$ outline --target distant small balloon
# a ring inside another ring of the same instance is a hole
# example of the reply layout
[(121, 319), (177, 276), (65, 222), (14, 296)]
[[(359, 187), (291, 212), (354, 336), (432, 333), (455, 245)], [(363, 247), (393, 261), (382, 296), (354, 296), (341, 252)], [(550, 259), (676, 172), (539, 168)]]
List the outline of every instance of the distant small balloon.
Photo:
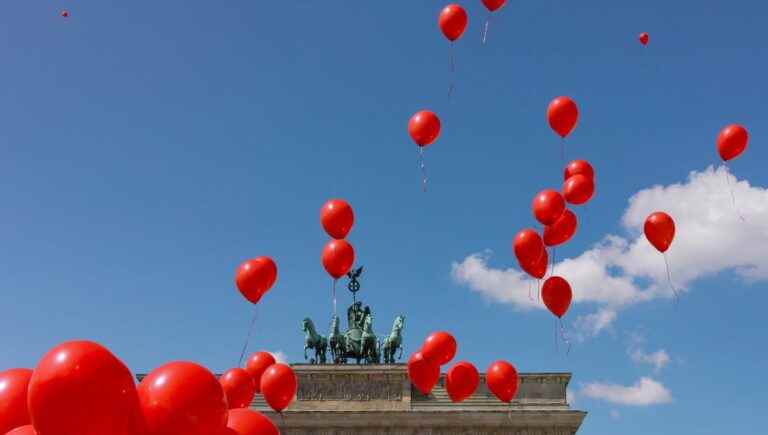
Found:
[(70, 14), (69, 13), (67, 10), (63, 10), (64, 11), (61, 11), (60, 15), (62, 16), (60, 17), (68, 18)]
[(554, 315), (560, 318), (566, 313), (570, 305), (572, 298), (572, 290), (568, 282), (563, 278), (559, 276), (552, 276), (546, 280), (543, 285), (541, 295), (545, 305)]
[(546, 246), (556, 246), (566, 242), (575, 234), (577, 227), (577, 219), (575, 214), (571, 210), (566, 209), (558, 220), (554, 224), (546, 226), (543, 233), (543, 241)]
[(535, 263), (528, 265), (523, 264), (519, 262), (519, 266), (527, 273), (533, 277), (537, 279), (542, 279), (546, 274), (548, 266), (548, 254), (545, 248), (539, 258)]
[(648, 44), (649, 40), (649, 34), (645, 32), (642, 33), (641, 32), (638, 38), (640, 42), (643, 46), (646, 46)]
[(560, 96), (551, 101), (548, 107), (547, 114), (548, 123), (553, 130), (559, 135), (564, 138), (570, 134), (577, 124), (579, 113), (577, 105), (571, 98), (564, 96)]
[(566, 201), (571, 204), (578, 205), (584, 204), (590, 200), (594, 194), (595, 188), (594, 181), (593, 179), (581, 174), (576, 174), (565, 181), (563, 185), (563, 195)]
[(466, 12), (459, 4), (450, 4), (442, 10), (439, 16), (438, 24), (445, 37), (450, 41), (454, 41), (461, 37), (465, 30), (468, 22), (468, 17)]
[(408, 122), (408, 132), (414, 142), (420, 147), (425, 147), (433, 143), (439, 135), (441, 127), (441, 123), (440, 120), (434, 112), (427, 110), (422, 110), (413, 115)]
[(506, 0), (482, 0), (482, 2), (485, 6), (490, 12), (494, 12), (502, 7), (506, 4)]
[(668, 250), (675, 236), (675, 223), (671, 216), (664, 212), (659, 211), (653, 213), (648, 216), (644, 224), (644, 232), (648, 240), (656, 249), (662, 253)]
[(565, 209), (565, 201), (562, 195), (558, 192), (551, 189), (545, 189), (537, 194), (532, 201), (532, 210), (535, 217), (542, 225), (553, 225), (561, 216)]
[(573, 160), (565, 167), (564, 172), (564, 181), (573, 176), (579, 174), (583, 175), (591, 179), (595, 178), (594, 170), (592, 166), (588, 161), (584, 160)]
[(725, 161), (728, 161), (738, 156), (747, 148), (748, 140), (748, 132), (743, 126), (736, 124), (731, 124), (721, 130), (717, 138), (717, 148), (721, 158)]

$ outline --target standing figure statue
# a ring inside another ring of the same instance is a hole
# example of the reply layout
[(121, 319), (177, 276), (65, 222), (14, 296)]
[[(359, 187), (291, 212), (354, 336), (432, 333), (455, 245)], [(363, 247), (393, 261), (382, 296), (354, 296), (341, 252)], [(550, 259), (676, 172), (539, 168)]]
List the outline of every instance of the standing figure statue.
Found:
[(362, 343), (362, 355), (367, 364), (376, 364), (380, 363), (379, 343), (378, 342), (377, 337), (373, 331), (372, 326), (373, 320), (373, 316), (367, 306), (366, 309), (367, 312), (364, 318), (363, 324)]
[(306, 333), (304, 351), (305, 361), (308, 357), (307, 352), (308, 349), (315, 349), (315, 358), (311, 359), (310, 363), (314, 364), (318, 363), (322, 364), (326, 363), (326, 353), (328, 345), (326, 338), (322, 335), (318, 334), (312, 321), (309, 317), (303, 320), (303, 331)]
[(404, 325), (405, 315), (398, 315), (394, 321), (391, 333), (384, 339), (382, 351), (385, 364), (395, 364), (395, 354), (399, 348), (400, 354), (397, 359), (402, 358), (403, 351), (402, 340), (402, 332)]
[(346, 341), (344, 336), (340, 332), (340, 323), (338, 315), (334, 315), (332, 319), (329, 335), (329, 345), (332, 357), (335, 364), (346, 363)]

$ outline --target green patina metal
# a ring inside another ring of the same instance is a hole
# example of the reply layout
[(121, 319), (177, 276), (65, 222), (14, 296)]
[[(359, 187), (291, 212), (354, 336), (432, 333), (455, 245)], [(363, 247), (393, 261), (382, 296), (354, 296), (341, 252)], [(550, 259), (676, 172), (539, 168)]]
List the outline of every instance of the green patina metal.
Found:
[(343, 364), (353, 360), (358, 364), (382, 364), (382, 356), (384, 364), (393, 364), (403, 356), (403, 344), (402, 333), (406, 316), (399, 315), (395, 318), (391, 332), (381, 341), (373, 329), (374, 317), (369, 306), (364, 306), (362, 302), (357, 300), (356, 295), (361, 287), (359, 280), (363, 267), (350, 271), (347, 276), (350, 280), (347, 287), (353, 296), (353, 302), (347, 310), (347, 329), (342, 335), (339, 316), (334, 314), (331, 320), (328, 339), (322, 335), (318, 334), (311, 319), (306, 317), (303, 322), (303, 329), (306, 334), (305, 341), (305, 360), (309, 358), (306, 351), (312, 348), (315, 352), (314, 358), (309, 359), (311, 363), (322, 364), (327, 362), (327, 352), (330, 351), (332, 363)]

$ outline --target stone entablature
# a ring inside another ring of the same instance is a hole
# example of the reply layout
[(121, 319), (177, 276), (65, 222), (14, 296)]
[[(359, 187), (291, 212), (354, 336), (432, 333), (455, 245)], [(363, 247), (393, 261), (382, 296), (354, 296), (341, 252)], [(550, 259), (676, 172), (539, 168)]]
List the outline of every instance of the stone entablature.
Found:
[(425, 396), (410, 386), (405, 365), (303, 365), (292, 365), (299, 379), (299, 388), (296, 399), (281, 417), (270, 410), (258, 395), (251, 406), (270, 416), (280, 428), (283, 435), (303, 434), (324, 435), (361, 435), (388, 434), (392, 435), (455, 434), (499, 435), (504, 434), (527, 435), (571, 435), (576, 433), (586, 413), (570, 409), (566, 399), (566, 389), (571, 377), (570, 373), (521, 373), (518, 395), (511, 405), (500, 402), (486, 389), (482, 375), (481, 385), (473, 396), (458, 404), (451, 403), (443, 386), (444, 377), (429, 396)]

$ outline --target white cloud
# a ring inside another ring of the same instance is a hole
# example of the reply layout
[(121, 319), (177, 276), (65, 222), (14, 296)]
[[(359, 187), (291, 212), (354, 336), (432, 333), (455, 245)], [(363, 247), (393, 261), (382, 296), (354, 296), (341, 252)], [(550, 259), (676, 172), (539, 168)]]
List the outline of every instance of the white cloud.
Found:
[(644, 363), (652, 365), (657, 373), (669, 363), (671, 359), (667, 352), (663, 349), (657, 351), (650, 354), (645, 353), (642, 349), (636, 349), (629, 354), (632, 360), (637, 363)]
[(277, 352), (270, 352), (275, 359), (277, 363), (281, 363), (286, 364), (288, 363), (287, 355), (284, 352), (280, 351), (275, 351)]
[(566, 403), (572, 407), (575, 406), (576, 400), (576, 391), (575, 391), (571, 389), (567, 389), (566, 392)]
[(632, 386), (625, 386), (613, 384), (601, 383), (590, 383), (583, 386), (578, 394), (583, 396), (598, 400), (602, 400), (610, 403), (631, 406), (644, 406), (668, 403), (672, 401), (672, 397), (670, 391), (660, 383), (650, 378), (643, 377)]
[[(768, 189), (750, 185), (746, 180), (738, 181), (723, 167), (716, 169), (711, 167), (701, 172), (691, 172), (686, 183), (658, 186), (642, 190), (631, 197), (621, 222), (629, 237), (607, 234), (600, 242), (577, 257), (566, 259), (556, 264), (556, 274), (567, 278), (573, 290), (573, 303), (598, 305), (597, 311), (577, 319), (576, 324), (582, 337), (596, 334), (609, 327), (616, 318), (619, 311), (631, 305), (660, 298), (671, 298), (674, 292), (669, 286), (663, 257), (645, 239), (642, 229), (646, 217), (654, 211), (663, 210), (672, 216), (676, 224), (676, 235), (668, 254), (676, 288), (686, 292), (693, 281), (727, 270), (734, 270), (741, 278), (751, 281), (768, 279), (768, 258), (763, 251), (768, 244)], [(489, 265), (490, 252), (471, 255), (452, 265), (452, 274), (455, 280), (493, 301), (508, 304), (520, 309), (543, 308), (543, 304), (529, 300), (527, 289), (530, 281), (527, 274), (514, 268), (495, 268)], [(733, 188), (738, 210), (734, 208), (728, 184)]]

